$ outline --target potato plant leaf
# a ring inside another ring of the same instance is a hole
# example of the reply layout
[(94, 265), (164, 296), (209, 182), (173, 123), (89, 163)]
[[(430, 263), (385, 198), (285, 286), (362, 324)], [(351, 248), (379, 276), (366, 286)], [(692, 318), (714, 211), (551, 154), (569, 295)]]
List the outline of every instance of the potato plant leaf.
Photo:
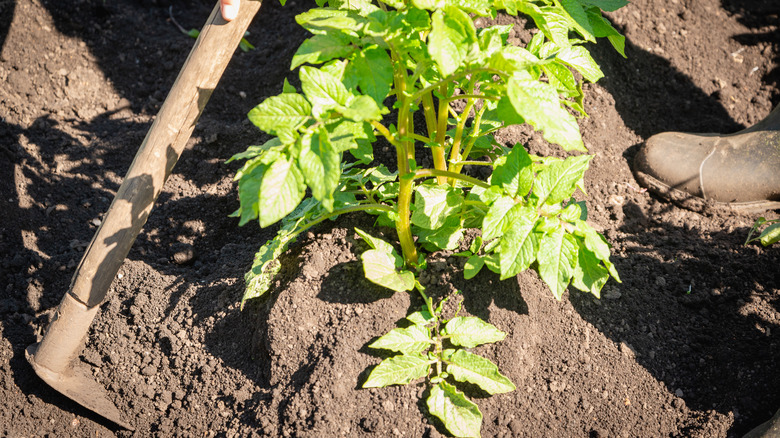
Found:
[(496, 160), (494, 164), (494, 171), (491, 178), (491, 184), (501, 186), (509, 196), (526, 196), (531, 189), (534, 175), (530, 156), (522, 145), (516, 144), (507, 155)]
[(448, 362), (447, 371), (456, 381), (463, 382), (468, 382), (477, 385), (483, 390), (491, 395), (510, 392), (516, 389), (515, 385), (506, 377), (499, 373), (498, 368), (494, 363), (483, 357), (464, 350), (454, 350), (449, 355), (446, 350), (443, 355)]
[(416, 379), (427, 376), (430, 371), (431, 365), (431, 360), (419, 354), (405, 354), (391, 357), (384, 360), (372, 370), (366, 382), (362, 385), (364, 388), (379, 387), (383, 387), (396, 384), (406, 384)]
[(533, 232), (538, 217), (535, 208), (528, 206), (515, 205), (507, 215), (510, 221), (501, 239), (499, 256), (500, 264), (500, 278), (503, 280), (514, 276), (528, 268), (535, 259), (539, 247), (538, 236)]
[(430, 229), (420, 228), (416, 233), (419, 238), (419, 242), (433, 244), (436, 248), (444, 250), (452, 250), (456, 249), (461, 239), (463, 238), (464, 232), (459, 216), (453, 215), (448, 218), (441, 226), (435, 229)]
[(540, 204), (544, 203), (553, 205), (558, 204), (565, 200), (569, 199), (576, 189), (589, 165), (590, 160), (594, 157), (588, 155), (580, 155), (582, 156), (570, 157), (565, 160), (552, 162), (549, 166), (538, 173), (534, 183), (534, 195), (540, 200)]
[(509, 214), (512, 209), (516, 204), (513, 198), (508, 196), (504, 196), (497, 199), (491, 206), (483, 220), (482, 227), (482, 237), (485, 241), (489, 241), (502, 235), (513, 220), (513, 216)]
[(579, 72), (589, 81), (594, 83), (603, 77), (604, 75), (600, 68), (587, 49), (582, 46), (577, 45), (564, 48), (557, 53), (557, 58), (565, 64), (575, 69)]
[(260, 129), (273, 135), (278, 135), (284, 143), (289, 143), (294, 142), (291, 132), (295, 130), (305, 122), (311, 118), (311, 105), (302, 95), (295, 93), (283, 93), (283, 94), (269, 98), (249, 112), (248, 117), (250, 121)]
[(435, 11), (432, 16), (432, 30), (428, 37), (428, 52), (438, 67), (440, 72), (444, 76), (451, 75), (469, 59), (473, 52), (478, 50), (478, 40), (473, 22), (466, 12), (456, 7), (449, 7)]
[(263, 175), (262, 181), (259, 188), (258, 203), (258, 219), (261, 227), (266, 227), (279, 221), (296, 208), (304, 197), (306, 187), (302, 173), (295, 164), (293, 159), (285, 155), (280, 155), (268, 168)]
[(477, 405), (466, 398), (464, 394), (448, 383), (442, 381), (432, 387), (430, 394), (427, 400), (427, 406), (430, 413), (439, 419), (450, 433), (457, 437), (479, 437), (482, 420), (482, 415)]
[(356, 50), (354, 46), (350, 45), (350, 39), (345, 35), (338, 33), (332, 33), (325, 35), (316, 35), (304, 41), (293, 56), (290, 69), (293, 69), (303, 64), (320, 64), (335, 58), (340, 58), (347, 57)]
[(390, 350), (409, 355), (421, 352), (431, 346), (431, 341), (429, 329), (421, 325), (414, 324), (406, 328), (396, 328), (379, 338), (369, 345), (370, 348)]
[(373, 47), (358, 52), (347, 66), (345, 74), (354, 76), (358, 86), (363, 93), (371, 97), (378, 105), (382, 105), (391, 88), (393, 79), (393, 68), (391, 60), (386, 51), (377, 47)]
[(300, 76), (302, 89), (308, 100), (312, 104), (315, 117), (323, 114), (324, 111), (335, 107), (348, 105), (352, 97), (344, 85), (338, 79), (327, 73), (319, 69), (307, 66), (303, 66), (300, 70)]
[(517, 113), (538, 130), (543, 131), (543, 135), (546, 140), (560, 145), (566, 150), (574, 150), (585, 151), (576, 121), (572, 115), (562, 108), (555, 88), (548, 84), (531, 80), (517, 79), (513, 77), (509, 81), (507, 91), (510, 100)]
[(464, 267), (464, 279), (468, 280), (476, 276), (481, 270), (485, 263), (484, 259), (482, 256), (474, 254), (468, 258)]
[(545, 234), (541, 239), (537, 256), (538, 262), (538, 269), (539, 275), (542, 279), (550, 288), (556, 298), (560, 300), (570, 281), (574, 273), (574, 266), (577, 260), (577, 244), (573, 237), (567, 234), (563, 228), (559, 228), (550, 234)]
[(398, 292), (403, 291), (408, 291), (414, 289), (415, 279), (413, 273), (405, 270), (397, 271), (395, 267), (396, 258), (392, 254), (378, 250), (369, 250), (361, 254), (365, 277), (370, 281), (376, 284)]
[(306, 181), (312, 192), (312, 196), (320, 202), (326, 210), (332, 211), (334, 202), (333, 193), (339, 183), (341, 159), (341, 154), (335, 151), (329, 139), (326, 131), (320, 130), (312, 134), (302, 136), (302, 147), (298, 159), (298, 165)]
[(607, 281), (609, 276), (609, 272), (600, 262), (596, 255), (585, 247), (584, 243), (580, 245), (577, 256), (578, 260), (574, 267), (572, 282), (573, 286), (580, 290), (591, 293), (598, 298), (600, 298), (600, 292)]
[(421, 185), (416, 188), (416, 193), (414, 205), (415, 209), (411, 217), (411, 221), (414, 225), (431, 230), (434, 230), (442, 226), (451, 214), (461, 207), (463, 200), (463, 196), (460, 190), (447, 185)]
[(454, 345), (461, 346), (467, 348), (472, 348), (478, 345), (497, 342), (504, 339), (506, 334), (498, 329), (494, 326), (476, 317), (455, 317), (448, 321), (444, 329), (443, 333), (449, 336), (450, 342)]

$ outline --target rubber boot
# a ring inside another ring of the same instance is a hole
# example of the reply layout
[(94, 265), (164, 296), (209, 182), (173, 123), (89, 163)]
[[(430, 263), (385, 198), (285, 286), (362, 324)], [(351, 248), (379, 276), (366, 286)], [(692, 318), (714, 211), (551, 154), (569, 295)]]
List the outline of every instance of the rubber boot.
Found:
[(743, 438), (780, 438), (780, 409), (771, 419), (752, 430), (746, 434)]
[(651, 136), (634, 159), (634, 173), (639, 183), (651, 191), (684, 207), (696, 211), (701, 211), (707, 208), (724, 209), (752, 213), (780, 208), (780, 105), (763, 120), (750, 128), (728, 135), (667, 132)]

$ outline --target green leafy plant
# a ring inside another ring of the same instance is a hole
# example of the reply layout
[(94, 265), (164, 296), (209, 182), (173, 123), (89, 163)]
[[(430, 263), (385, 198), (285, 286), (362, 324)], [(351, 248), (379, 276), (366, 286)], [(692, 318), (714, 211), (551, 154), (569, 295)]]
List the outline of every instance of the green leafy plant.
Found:
[[(526, 123), (541, 131), (545, 139), (570, 151), (585, 151), (575, 116), (585, 116), (581, 78), (594, 82), (604, 75), (582, 44), (604, 36), (623, 55), (624, 39), (601, 15), (601, 9), (614, 10), (627, 3), (623, 0), (383, 0), (375, 4), (368, 0), (318, 0), (319, 7), (297, 16), (296, 21), (313, 34), (294, 54), (291, 69), (299, 69), (300, 90), (285, 81), (281, 94), (268, 98), (249, 113), (249, 120), (273, 138), (231, 158), (247, 160), (236, 175), (241, 205), (235, 214), (243, 225), (256, 219), (262, 228), (282, 221), (278, 235), (261, 247), (247, 276), (243, 301), (265, 295), (280, 268), (279, 257), (300, 233), (324, 221), (359, 210), (377, 216), (377, 225), (395, 227), (400, 251), (392, 244), (356, 230), (371, 248), (361, 255), (366, 279), (395, 291), (419, 291), (436, 326), (428, 329), (428, 345), (440, 345), (439, 335), (452, 329), (438, 326), (439, 318), (416, 278), (430, 252), (458, 250), (467, 228), (481, 229), (481, 234), (461, 256), (468, 257), (464, 274), (469, 279), (486, 267), (506, 280), (529, 268), (535, 269), (559, 300), (569, 285), (597, 296), (610, 276), (619, 281), (605, 238), (588, 224), (585, 203), (574, 198), (592, 157), (584, 154), (563, 159), (530, 155), (520, 143), (510, 147), (498, 143), (492, 135), (502, 127)], [(512, 25), (479, 27), (475, 23), (495, 17), (498, 12), (527, 15), (539, 29), (524, 48), (508, 43)], [(437, 368), (431, 392), (433, 399), (456, 403), (451, 385)], [(381, 141), (395, 149), (395, 170), (374, 162), (374, 144)], [(450, 432), (460, 436), (459, 421), (429, 405), (429, 411), (440, 418)], [(451, 357), (434, 348), (424, 361), (450, 367)], [(469, 428), (465, 436), (478, 434), (478, 428)]]
[[(488, 359), (466, 350), (483, 344), (496, 342), (505, 338), (505, 333), (478, 318), (458, 316), (460, 305), (452, 318), (442, 319), (442, 310), (447, 300), (445, 297), (434, 310), (431, 299), (426, 299), (426, 307), (406, 317), (409, 326), (392, 330), (369, 345), (370, 348), (387, 350), (399, 353), (384, 360), (372, 370), (362, 387), (382, 387), (399, 384), (407, 384), (417, 379), (428, 377), (431, 387), (426, 402), (429, 412), (441, 420), (449, 432), (456, 436), (479, 436), (482, 415), (477, 406), (456, 388), (459, 382), (466, 382), (477, 386), (490, 395), (510, 392), (516, 389), (514, 384), (499, 372), (497, 366)], [(424, 296), (424, 290), (418, 282), (416, 286)]]
[[(763, 217), (759, 217), (753, 225), (750, 230), (744, 245), (747, 245), (751, 242), (758, 241), (764, 246), (768, 246), (780, 241), (780, 219), (774, 219), (768, 220)], [(764, 229), (763, 229), (757, 237), (753, 237), (761, 227), (768, 224), (770, 225)]]

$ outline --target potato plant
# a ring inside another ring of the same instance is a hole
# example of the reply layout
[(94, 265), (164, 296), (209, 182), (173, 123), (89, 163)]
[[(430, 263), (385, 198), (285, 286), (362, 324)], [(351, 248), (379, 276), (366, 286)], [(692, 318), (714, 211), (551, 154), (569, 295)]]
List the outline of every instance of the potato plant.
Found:
[[(417, 279), (429, 252), (458, 249), (469, 227), (482, 232), (461, 255), (467, 258), (464, 275), (470, 279), (485, 267), (506, 280), (529, 268), (535, 269), (558, 300), (569, 285), (597, 296), (610, 276), (619, 281), (606, 240), (586, 222), (586, 205), (573, 199), (592, 157), (580, 154), (563, 159), (530, 155), (522, 145), (502, 146), (492, 135), (502, 127), (527, 123), (567, 151), (585, 151), (575, 116), (584, 116), (582, 79), (594, 82), (604, 75), (583, 44), (603, 36), (623, 55), (624, 39), (601, 15), (602, 10), (614, 10), (626, 4), (621, 0), (318, 0), (318, 7), (295, 17), (312, 34), (293, 56), (291, 69), (298, 69), (300, 90), (285, 82), (281, 94), (266, 99), (249, 113), (249, 120), (273, 138), (231, 158), (247, 160), (235, 176), (239, 183), (240, 226), (257, 219), (261, 228), (282, 221), (277, 236), (261, 247), (247, 276), (243, 301), (265, 295), (280, 267), (278, 259), (298, 234), (325, 220), (359, 210), (376, 216), (378, 225), (395, 227), (398, 242), (385, 242), (361, 230), (355, 230), (371, 248), (360, 255), (367, 280), (395, 291), (418, 291), (426, 305), (406, 319), (410, 326), (393, 330), (369, 346), (401, 353), (382, 362), (362, 386), (388, 386), (427, 377), (431, 383), (427, 407), (454, 436), (478, 436), (482, 420), (478, 409), (456, 386), (468, 381), (490, 394), (511, 391), (515, 386), (489, 361), (467, 350), (478, 345), (503, 339), (501, 331), (477, 318), (456, 316), (446, 321)], [(512, 25), (479, 27), (475, 24), (499, 13), (527, 15), (538, 29), (524, 48), (507, 43)], [(395, 170), (374, 162), (373, 145), (381, 141), (395, 148)]]

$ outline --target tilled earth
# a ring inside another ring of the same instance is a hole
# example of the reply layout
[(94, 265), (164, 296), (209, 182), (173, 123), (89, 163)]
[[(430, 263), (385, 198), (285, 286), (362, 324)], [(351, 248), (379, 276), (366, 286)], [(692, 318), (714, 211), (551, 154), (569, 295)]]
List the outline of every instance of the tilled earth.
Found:
[[(247, 122), (245, 113), (264, 98), (278, 93), (295, 49), (306, 36), (293, 17), (314, 2), (265, 3), (249, 32), (256, 51), (237, 52), (148, 222), (116, 278), (82, 356), (136, 432), (124, 432), (43, 385), (26, 362), (23, 350), (41, 335), (193, 42), (170, 22), (170, 13), (187, 29), (201, 27), (211, 9), (211, 2), (172, 0), (0, 0), (0, 383), (0, 432), (11, 437), (163, 436), (438, 437), (444, 431), (419, 400), (427, 392), (425, 385), (359, 390), (369, 368), (381, 360), (365, 346), (420, 304), (413, 296), (378, 289), (362, 278), (353, 226), (371, 227), (370, 217), (354, 216), (321, 227), (294, 244), (271, 298), (239, 308), (244, 275), (258, 246), (273, 234), (253, 225), (240, 228), (228, 215), (238, 206), (230, 156), (265, 138)], [(607, 77), (586, 89), (588, 118), (580, 120), (585, 143), (595, 156), (585, 182), (591, 223), (607, 236), (624, 283), (608, 283), (600, 301), (576, 292), (557, 302), (537, 277), (529, 272), (505, 283), (486, 271), (469, 283), (462, 280), (461, 259), (436, 254), (425, 282), (436, 297), (461, 289), (465, 312), (485, 318), (508, 334), (506, 341), (478, 349), (518, 386), (514, 393), (476, 399), (484, 415), (483, 437), (736, 437), (770, 417), (780, 405), (780, 247), (742, 246), (755, 216), (683, 210), (640, 189), (630, 170), (635, 149), (650, 136), (661, 131), (734, 132), (764, 118), (779, 101), (780, 8), (774, 0), (638, 0), (608, 17), (628, 37), (625, 60), (604, 41), (592, 48)], [(523, 142), (536, 154), (562, 154), (525, 128), (501, 132), (501, 142)], [(498, 21), (518, 23), (512, 37), (524, 42), (529, 35), (522, 22), (500, 16)]]

